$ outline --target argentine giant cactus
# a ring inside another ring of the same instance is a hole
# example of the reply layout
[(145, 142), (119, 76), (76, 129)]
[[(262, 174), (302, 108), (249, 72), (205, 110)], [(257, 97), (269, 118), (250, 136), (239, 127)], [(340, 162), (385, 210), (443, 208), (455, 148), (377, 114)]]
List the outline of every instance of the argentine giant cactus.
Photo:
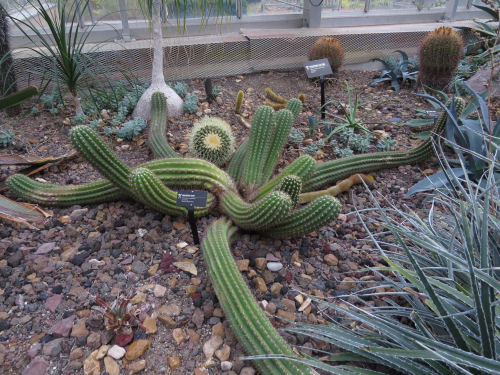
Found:
[(163, 93), (159, 92), (155, 92), (152, 96), (152, 102), (151, 121), (149, 135), (149, 141), (150, 147), (155, 157), (160, 158), (178, 157), (177, 153), (170, 146), (167, 141), (166, 136), (167, 116), (168, 118), (166, 99)]

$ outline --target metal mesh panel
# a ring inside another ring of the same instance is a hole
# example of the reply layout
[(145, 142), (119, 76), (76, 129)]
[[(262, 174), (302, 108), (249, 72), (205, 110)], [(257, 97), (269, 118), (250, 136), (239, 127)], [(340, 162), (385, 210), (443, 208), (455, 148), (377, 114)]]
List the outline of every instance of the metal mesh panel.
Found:
[[(308, 49), (320, 35), (294, 35), (286, 34), (278, 35), (254, 34), (250, 32), (227, 37), (223, 35), (215, 38), (198, 38), (194, 37), (170, 39), (164, 49), (164, 71), (166, 80), (227, 76), (265, 70), (287, 70), (300, 68), (307, 59)], [(396, 49), (402, 49), (411, 54), (415, 53), (420, 41), (427, 31), (411, 31), (409, 32), (389, 32), (357, 34), (329, 35), (337, 37), (342, 43), (345, 53), (345, 64), (354, 64), (367, 62), (376, 57), (382, 58), (392, 53)], [(112, 50), (103, 50), (93, 53), (90, 57), (105, 66), (108, 74), (126, 71), (139, 78), (150, 78), (152, 58), (151, 50), (146, 43), (142, 43), (141, 48), (126, 48), (120, 49), (115, 46)], [(22, 87), (36, 82), (34, 71), (40, 71), (41, 65), (40, 58), (32, 57), (28, 58), (15, 58), (16, 71)]]

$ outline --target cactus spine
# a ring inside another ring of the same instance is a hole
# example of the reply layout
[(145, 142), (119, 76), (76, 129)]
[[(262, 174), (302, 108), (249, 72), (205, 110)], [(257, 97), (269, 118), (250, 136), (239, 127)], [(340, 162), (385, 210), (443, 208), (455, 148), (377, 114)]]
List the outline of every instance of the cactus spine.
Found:
[(244, 92), (241, 90), (239, 90), (237, 94), (234, 110), (235, 113), (238, 114), (241, 112), (241, 108), (243, 103), (244, 96)]
[(205, 159), (219, 166), (225, 164), (231, 157), (234, 151), (234, 145), (235, 141), (232, 132), (231, 127), (224, 120), (214, 117), (205, 117), (198, 122), (193, 128), (191, 134), (189, 142), (189, 148), (192, 154), (200, 158)]
[(437, 89), (441, 90), (447, 86), (453, 77), (462, 56), (463, 44), (462, 38), (458, 32), (449, 27), (439, 27), (425, 36), (420, 45), (419, 52), (419, 83)]
[[(432, 144), (433, 140), (443, 133), (446, 126), (447, 118), (448, 117), (446, 111), (442, 111), (432, 131), (433, 136), (430, 136), (419, 145), (412, 149), (405, 151), (400, 151), (384, 152), (361, 154), (329, 161), (319, 164), (311, 178), (304, 183), (303, 191), (310, 191), (315, 190), (323, 186), (348, 177), (356, 173), (362, 173), (369, 172), (385, 168), (391, 168), (406, 164), (414, 164), (425, 160), (433, 154), (433, 149)], [(455, 98), (455, 104), (457, 116), (461, 115), (465, 107), (465, 101), (460, 98)], [(447, 104), (447, 107), (451, 104), (450, 100)]]
[(255, 113), (250, 131), (248, 150), (244, 163), (244, 167), (242, 173), (242, 183), (247, 187), (251, 189), (256, 186), (263, 182), (263, 176), (262, 172), (266, 163), (268, 154), (270, 141), (273, 131), (273, 116), (274, 112), (272, 108), (268, 106), (260, 106)]
[(159, 92), (155, 92), (152, 96), (152, 101), (151, 122), (149, 134), (149, 141), (150, 147), (155, 157), (160, 158), (178, 157), (177, 153), (171, 148), (167, 141), (166, 137), (167, 117), (168, 117), (166, 99), (163, 93)]
[(325, 58), (327, 58), (330, 64), (333, 71), (337, 71), (343, 65), (344, 59), (344, 54), (342, 46), (339, 40), (333, 37), (321, 37), (314, 42), (309, 51), (309, 60), (315, 60)]

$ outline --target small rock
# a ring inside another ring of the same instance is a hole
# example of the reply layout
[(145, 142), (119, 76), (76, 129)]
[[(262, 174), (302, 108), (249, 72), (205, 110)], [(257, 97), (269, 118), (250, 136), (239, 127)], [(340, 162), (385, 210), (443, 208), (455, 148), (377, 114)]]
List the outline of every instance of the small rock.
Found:
[(43, 351), (42, 351), (45, 356), (49, 356), (53, 357), (57, 356), (61, 353), (62, 349), (61, 345), (63, 340), (63, 338), (59, 338), (48, 342), (43, 345)]
[(96, 360), (97, 350), (93, 352), (85, 359), (84, 364), (84, 374), (87, 375), (100, 375), (100, 364), (98, 360)]
[(170, 317), (166, 315), (158, 315), (158, 319), (170, 329), (175, 328), (177, 327), (177, 323)]
[(352, 289), (356, 287), (356, 280), (350, 277), (345, 277), (342, 281), (338, 286), (338, 289), (343, 290), (348, 290)]
[(71, 259), (76, 255), (78, 251), (77, 248), (73, 247), (71, 247), (67, 249), (60, 255), (61, 260), (65, 262), (67, 262)]
[(136, 260), (132, 263), (131, 268), (132, 272), (136, 273), (141, 275), (146, 273), (148, 270), (148, 268), (143, 262)]
[(232, 366), (232, 362), (228, 361), (222, 361), (221, 364), (221, 370), (223, 371), (227, 371), (231, 370)]
[(174, 339), (177, 344), (178, 345), (182, 343), (186, 340), (186, 337), (182, 328), (177, 328), (173, 330), (172, 333)]
[(162, 286), (163, 285), (156, 284), (153, 290), (153, 293), (155, 297), (160, 298), (165, 296), (166, 292), (166, 287)]
[(53, 250), (55, 246), (55, 242), (51, 242), (49, 243), (45, 243), (39, 246), (37, 250), (34, 254), (37, 255), (43, 255), (48, 253)]
[(249, 268), (250, 259), (243, 259), (241, 260), (237, 260), (236, 263), (239, 271), (242, 272), (247, 272)]
[(283, 268), (283, 264), (279, 262), (268, 262), (267, 265), (267, 267), (270, 271), (275, 272), (276, 272), (282, 269)]
[(24, 258), (24, 253), (23, 255), (22, 251), (18, 250), (7, 258), (7, 262), (8, 266), (13, 267), (18, 267), (21, 263)]
[[(30, 348), (27, 353), (28, 357), (31, 359), (35, 358), (39, 353), (42, 347), (40, 343), (34, 343)], [(0, 356), (1, 358), (1, 353)], [(3, 363), (3, 360), (2, 361)]]
[(49, 330), (48, 334), (50, 334), (59, 337), (65, 337), (69, 336), (73, 326), (73, 322), (75, 317), (76, 316), (72, 315), (71, 316), (62, 320), (57, 323)]
[(270, 302), (266, 305), (265, 309), (270, 315), (274, 315), (275, 314), (277, 309), (276, 304), (272, 303), (274, 302)]
[(85, 321), (83, 320), (81, 320), (74, 324), (71, 331), (71, 337), (87, 337), (89, 334), (89, 332), (85, 325)]
[(157, 332), (157, 322), (156, 318), (150, 317), (146, 317), (143, 322), (142, 324), (146, 329), (146, 333), (149, 334), (153, 334)]
[(174, 262), (173, 265), (174, 266), (178, 268), (195, 276), (197, 276), (197, 269), (194, 263), (188, 262)]
[(223, 341), (223, 339), (219, 336), (212, 336), (203, 346), (203, 351), (205, 355), (207, 359), (213, 358), (212, 357), (217, 349), (222, 345)]
[(172, 304), (162, 306), (158, 309), (158, 313), (162, 315), (166, 315), (170, 317), (174, 317), (180, 315), (181, 311), (181, 308), (176, 304), (172, 303)]
[(101, 345), (101, 337), (100, 333), (96, 332), (92, 332), (87, 338), (87, 346), (88, 346), (93, 350), (98, 349)]
[(266, 293), (267, 291), (267, 287), (265, 282), (263, 278), (259, 277), (258, 277), (253, 280), (258, 291), (262, 293)]
[(338, 264), (338, 259), (335, 255), (330, 253), (330, 254), (325, 255), (324, 258), (325, 263), (329, 265), (330, 266), (337, 266)]
[(146, 300), (147, 295), (141, 292), (137, 292), (134, 297), (130, 300), (130, 304), (134, 305), (139, 304), (140, 304), (146, 301)]
[(120, 368), (116, 361), (112, 358), (107, 356), (104, 359), (104, 363), (106, 372), (110, 374), (108, 375), (119, 375), (120, 373)]
[(146, 360), (143, 359), (141, 360), (130, 363), (127, 367), (127, 368), (129, 371), (129, 375), (132, 375), (141, 372), (146, 366)]
[(224, 325), (220, 322), (219, 322), (212, 327), (212, 334), (213, 336), (217, 336), (224, 337), (225, 335)]
[(204, 321), (204, 315), (203, 311), (199, 308), (197, 308), (193, 314), (192, 319), (191, 317), (192, 322), (196, 325), (197, 328), (201, 328), (202, 325)]
[(256, 268), (260, 270), (264, 270), (266, 266), (267, 262), (266, 258), (260, 257), (256, 258), (255, 259), (255, 264)]
[(97, 350), (96, 359), (99, 360), (105, 357), (109, 349), (109, 346), (107, 345), (103, 345)]
[(70, 360), (75, 360), (79, 359), (83, 357), (84, 353), (83, 349), (80, 347), (76, 347), (71, 351), (70, 356), (69, 355)]
[(115, 341), (118, 346), (124, 347), (128, 344), (133, 340), (134, 336), (133, 332), (129, 334), (117, 334), (115, 337)]
[(125, 357), (128, 361), (132, 361), (138, 358), (147, 350), (151, 343), (151, 341), (150, 340), (140, 339), (141, 340), (134, 341), (128, 348), (126, 352)]
[(283, 287), (281, 283), (276, 282), (271, 285), (270, 290), (271, 293), (276, 296), (280, 295), (282, 287)]
[(48, 310), (52, 312), (55, 312), (62, 300), (62, 295), (58, 294), (48, 297), (44, 305), (44, 307)]
[(107, 355), (109, 356), (116, 360), (118, 360), (122, 358), (125, 355), (126, 351), (123, 347), (116, 345), (114, 345), (108, 350)]
[(278, 316), (285, 319), (285, 320), (294, 321), (295, 321), (295, 314), (281, 309), (278, 309), (277, 313), (277, 317)]
[(251, 367), (245, 367), (241, 369), (240, 375), (255, 375), (255, 369), (254, 369)]
[(27, 367), (23, 370), (22, 375), (43, 375), (47, 372), (46, 371), (49, 366), (49, 362), (45, 360), (42, 356), (37, 356), (29, 363)]
[(167, 360), (168, 365), (171, 370), (176, 370), (180, 367), (181, 363), (181, 361), (180, 357), (168, 357)]
[(226, 361), (229, 359), (231, 350), (230, 346), (226, 345), (225, 345), (220, 349), (216, 350), (215, 353), (216, 357), (222, 362), (222, 361)]

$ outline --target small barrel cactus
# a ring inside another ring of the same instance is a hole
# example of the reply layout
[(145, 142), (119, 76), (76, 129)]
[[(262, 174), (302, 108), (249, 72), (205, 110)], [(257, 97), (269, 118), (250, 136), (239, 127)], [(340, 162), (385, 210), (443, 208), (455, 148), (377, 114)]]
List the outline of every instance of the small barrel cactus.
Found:
[(315, 60), (325, 58), (327, 58), (330, 64), (333, 71), (337, 71), (343, 64), (344, 60), (344, 54), (342, 46), (339, 40), (333, 37), (321, 37), (314, 42), (309, 51), (309, 60)]
[(0, 148), (5, 148), (12, 144), (12, 141), (14, 136), (12, 132), (8, 130), (4, 130), (0, 129)]
[(418, 80), (420, 84), (441, 90), (449, 84), (454, 75), (463, 53), (463, 40), (458, 32), (449, 27), (439, 27), (425, 36), (420, 45), (419, 52), (420, 68)]
[(235, 143), (231, 128), (224, 120), (214, 117), (205, 117), (194, 126), (190, 136), (189, 145), (190, 152), (197, 157), (202, 158), (220, 166), (226, 163), (231, 157), (234, 151)]

